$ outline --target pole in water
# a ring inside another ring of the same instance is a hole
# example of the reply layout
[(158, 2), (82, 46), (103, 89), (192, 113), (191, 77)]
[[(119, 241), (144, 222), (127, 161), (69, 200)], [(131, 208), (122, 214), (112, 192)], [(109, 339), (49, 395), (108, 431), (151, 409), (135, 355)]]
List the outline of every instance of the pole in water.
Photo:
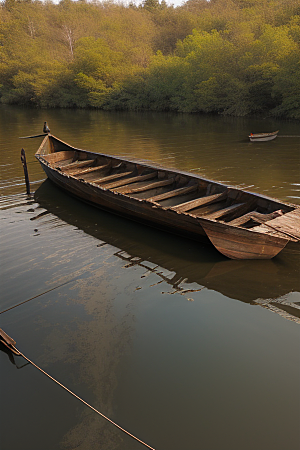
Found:
[(25, 179), (27, 195), (30, 196), (30, 186), (28, 172), (26, 158), (25, 151), (22, 147), (21, 154), (21, 161), (23, 166)]

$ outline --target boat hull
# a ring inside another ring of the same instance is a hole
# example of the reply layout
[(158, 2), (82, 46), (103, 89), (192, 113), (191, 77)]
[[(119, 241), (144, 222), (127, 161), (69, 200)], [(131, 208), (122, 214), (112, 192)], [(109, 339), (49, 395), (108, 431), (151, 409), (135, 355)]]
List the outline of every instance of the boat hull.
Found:
[(257, 142), (270, 141), (275, 139), (276, 138), (279, 131), (275, 131), (277, 132), (267, 133), (253, 134), (249, 135), (249, 138), (251, 142)]
[(178, 214), (174, 211), (156, 206), (142, 200), (134, 199), (121, 195), (116, 194), (108, 190), (100, 189), (78, 180), (70, 179), (66, 180), (64, 175), (58, 173), (45, 165), (41, 163), (44, 170), (48, 178), (59, 187), (69, 193), (73, 196), (82, 200), (91, 205), (138, 222), (175, 234), (193, 239), (202, 242), (209, 242), (207, 236), (201, 225), (201, 219), (192, 217), (184, 214)]
[(276, 256), (288, 243), (288, 239), (280, 238), (254, 232), (244, 229), (231, 227), (225, 224), (214, 222), (205, 222), (203, 219), (202, 225), (209, 239), (218, 251), (230, 259), (270, 259)]
[(276, 134), (275, 136), (263, 137), (260, 138), (250, 137), (250, 141), (253, 142), (258, 142), (269, 141), (274, 140), (277, 136)]
[[(225, 256), (232, 259), (269, 259), (275, 256), (292, 240), (281, 234), (272, 235), (241, 227), (240, 224), (257, 208), (256, 218), (261, 218), (265, 221), (277, 216), (279, 211), (281, 216), (297, 208), (296, 205), (286, 204), (274, 199), (248, 192), (181, 171), (157, 166), (139, 161), (125, 160), (121, 158), (77, 149), (50, 135), (44, 139), (36, 155), (49, 180), (72, 195), (92, 205), (119, 215), (163, 230), (199, 241), (211, 241), (215, 248)], [(237, 219), (239, 226), (235, 224)]]

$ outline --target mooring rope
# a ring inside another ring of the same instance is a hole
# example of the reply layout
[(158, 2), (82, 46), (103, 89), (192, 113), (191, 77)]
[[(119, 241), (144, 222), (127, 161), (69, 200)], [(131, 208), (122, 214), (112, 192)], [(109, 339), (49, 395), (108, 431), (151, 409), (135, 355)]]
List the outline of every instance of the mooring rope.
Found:
[(69, 393), (98, 414), (106, 420), (126, 434), (146, 447), (151, 450), (155, 450), (155, 449), (132, 434), (113, 421), (88, 403), (57, 380), (46, 372), (32, 361), (28, 358), (13, 345), (11, 343), (10, 345), (17, 355), (21, 356), (37, 369)]
[(2, 311), (1, 310), (0, 315), (19, 306), (35, 299), (56, 289), (65, 285), (71, 282), (76, 280), (79, 277), (76, 277), (72, 279), (63, 283), (35, 296), (29, 299), (23, 301)]

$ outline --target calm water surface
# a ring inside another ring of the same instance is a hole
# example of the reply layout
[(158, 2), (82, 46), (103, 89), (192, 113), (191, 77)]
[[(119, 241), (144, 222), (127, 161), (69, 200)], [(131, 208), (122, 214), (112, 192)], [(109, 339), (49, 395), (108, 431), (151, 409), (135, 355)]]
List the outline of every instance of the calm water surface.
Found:
[[(37, 110), (0, 106), (1, 232), (1, 289), (0, 326), (17, 341), (17, 347), (31, 359), (103, 413), (158, 450), (295, 450), (299, 448), (300, 362), (299, 353), (300, 293), (299, 256), (287, 251), (270, 261), (229, 261), (210, 247), (172, 236), (125, 220), (95, 209), (69, 197), (47, 181), (33, 155), (42, 139), (18, 140), (19, 136), (39, 134), (46, 119), (53, 134), (76, 147), (113, 154), (141, 158), (200, 174), (207, 177), (295, 203), (300, 205), (300, 128), (298, 122), (186, 115), (109, 113), (93, 111)], [(99, 450), (136, 450), (144, 448), (80, 403), (19, 357), (12, 358), (0, 347), (1, 394), (0, 450)], [(249, 132), (272, 131), (280, 129), (279, 137), (271, 142), (250, 144), (247, 139)], [(22, 145), (26, 150), (32, 193), (30, 200), (26, 196), (20, 154)], [(30, 299), (27, 303), (3, 313), (6, 309)]]

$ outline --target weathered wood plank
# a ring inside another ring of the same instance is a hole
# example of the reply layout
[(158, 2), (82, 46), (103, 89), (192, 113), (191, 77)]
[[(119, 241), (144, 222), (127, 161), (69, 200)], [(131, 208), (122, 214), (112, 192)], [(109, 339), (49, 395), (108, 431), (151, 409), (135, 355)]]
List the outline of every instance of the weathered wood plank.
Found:
[(274, 230), (270, 232), (272, 233), (275, 232), (287, 234), (296, 239), (300, 239), (300, 208), (296, 208), (296, 209), (292, 211), (282, 215), (281, 216), (267, 222), (256, 227), (252, 228), (252, 230), (258, 231), (262, 233), (269, 234), (270, 230), (268, 230), (268, 226), (269, 227)]
[(65, 160), (69, 160), (74, 158), (75, 152), (73, 151), (61, 151), (59, 152), (51, 153), (47, 155), (44, 156), (44, 158), (51, 164), (55, 164), (53, 163), (60, 162), (62, 165), (64, 161)]
[(202, 197), (183, 203), (182, 203), (171, 208), (172, 209), (178, 212), (186, 212), (198, 207), (208, 205), (226, 198), (227, 194), (227, 190), (224, 192), (212, 195)]
[(186, 194), (197, 190), (198, 189), (198, 185), (196, 184), (191, 186), (179, 188), (174, 190), (148, 198), (149, 201), (159, 202), (159, 201)]
[(120, 187), (126, 188), (127, 186), (128, 185), (136, 182), (145, 181), (157, 177), (157, 172), (153, 172), (145, 175), (141, 175), (123, 180), (117, 181), (113, 183), (111, 183), (106, 187), (110, 189)]
[(279, 213), (278, 211), (275, 211), (271, 213), (267, 214), (260, 213), (255, 211), (252, 211), (239, 217), (227, 223), (234, 226), (238, 226), (242, 225), (246, 223), (251, 219), (255, 220), (256, 219), (260, 221), (261, 222), (265, 222), (274, 218), (278, 217)]
[(86, 160), (80, 161), (79, 161), (60, 167), (61, 166), (56, 167), (59, 168), (68, 174), (74, 174), (80, 171), (84, 167), (91, 165), (94, 161), (93, 159)]
[(67, 175), (77, 176), (81, 176), (87, 174), (97, 171), (102, 170), (109, 167), (109, 164), (104, 164), (106, 165), (96, 166), (90, 167), (85, 169), (81, 169), (73, 173), (73, 170), (71, 173), (67, 172)]
[(138, 188), (134, 188), (125, 190), (123, 191), (122, 189), (122, 194), (130, 194), (147, 191), (147, 190), (151, 190), (156, 188), (165, 186), (170, 185), (174, 183), (174, 178), (170, 178), (168, 179), (152, 183), (149, 184)]
[(95, 180), (93, 180), (93, 183), (100, 184), (102, 184), (108, 181), (119, 178), (127, 176), (133, 173), (132, 171), (127, 171), (129, 172), (125, 172), (109, 175), (108, 176), (99, 178)]
[(220, 210), (214, 212), (205, 216), (206, 219), (211, 219), (215, 220), (225, 216), (229, 213), (235, 212), (239, 209), (245, 205), (245, 203), (237, 203), (239, 204), (234, 204)]
[(70, 159), (63, 160), (60, 164), (56, 166), (56, 169), (61, 170), (63, 170), (63, 167), (68, 164), (72, 162), (73, 160), (73, 158), (68, 158)]

